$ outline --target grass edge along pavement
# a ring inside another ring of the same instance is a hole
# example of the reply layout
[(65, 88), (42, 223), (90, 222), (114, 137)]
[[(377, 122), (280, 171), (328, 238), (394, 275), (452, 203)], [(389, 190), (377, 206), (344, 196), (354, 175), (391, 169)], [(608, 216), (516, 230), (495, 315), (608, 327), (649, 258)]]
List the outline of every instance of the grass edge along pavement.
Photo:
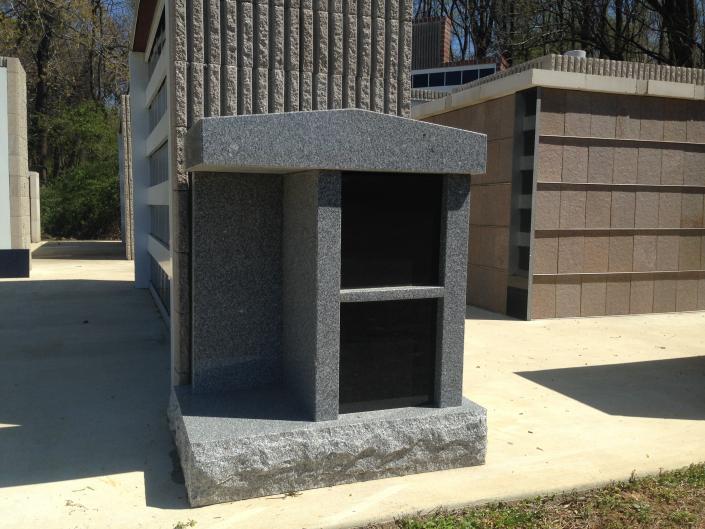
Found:
[(616, 482), (598, 488), (508, 502), (498, 502), (450, 511), (443, 511), (404, 517), (390, 523), (368, 525), (366, 529), (576, 529), (688, 528), (705, 529), (705, 462), (672, 471), (662, 471), (658, 475), (637, 477), (634, 473), (628, 481)]

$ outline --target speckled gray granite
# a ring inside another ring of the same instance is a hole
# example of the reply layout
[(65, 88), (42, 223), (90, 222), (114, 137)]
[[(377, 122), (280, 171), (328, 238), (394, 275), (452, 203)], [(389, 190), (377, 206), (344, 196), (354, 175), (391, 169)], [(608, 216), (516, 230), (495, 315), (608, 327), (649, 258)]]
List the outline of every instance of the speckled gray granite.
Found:
[(192, 246), (192, 385), (196, 392), (218, 392), (252, 387), (277, 382), (281, 377), (282, 276), (281, 255), (282, 205), (282, 183), (279, 175), (240, 175), (236, 178), (220, 173), (207, 174), (199, 173), (193, 178)]
[(435, 286), (400, 286), (398, 287), (383, 287), (343, 289), (340, 293), (340, 301), (345, 303), (354, 302), (385, 301), (438, 298), (444, 297), (444, 288)]
[(461, 405), (462, 399), (462, 390), (464, 343), (464, 334), (469, 221), (470, 183), (468, 176), (447, 174), (444, 178), (440, 264), (442, 281), (446, 287), (444, 296), (439, 305), (439, 322), (441, 329), (436, 357), (435, 379), (435, 403), (441, 407)]
[(205, 118), (195, 123), (186, 136), (186, 164), (189, 171), (234, 171), (284, 173), (314, 169), (387, 172), (480, 174), (485, 172), (486, 150), (486, 135), (454, 128), (358, 109), (338, 110)]
[[(183, 467), (190, 500), (193, 506), (364, 480), (473, 465), (484, 463), (486, 439), (486, 411), (462, 398), (463, 337), (470, 173), (484, 172), (486, 136), (358, 110), (204, 119), (190, 131), (186, 143), (199, 157), (196, 163), (191, 152), (192, 182), (193, 379), (190, 387), (177, 388), (169, 413)], [(443, 180), (443, 195), (439, 285), (340, 290), (341, 236), (341, 171), (369, 171), (382, 180), (388, 172), (425, 173)], [(340, 302), (437, 298), (438, 311), (430, 316), (437, 327), (434, 407), (400, 408), (339, 416), (340, 344)]]
[(305, 407), (310, 420), (330, 420), (338, 417), (338, 405), (340, 306), (338, 297), (340, 289), (341, 176), (338, 172), (306, 172), (284, 177), (283, 200), (283, 360), (285, 378)]
[(191, 394), (188, 388), (175, 388), (169, 409), (170, 425), (174, 433), (191, 505), (195, 507), (216, 503), (347, 483), (483, 464), (485, 460), (487, 427), (485, 409), (464, 399), (461, 406), (450, 408), (407, 408), (341, 415), (337, 421), (312, 422), (305, 420), (305, 414), (292, 406), (292, 400), (285, 391), (256, 391), (222, 396), (218, 399)]

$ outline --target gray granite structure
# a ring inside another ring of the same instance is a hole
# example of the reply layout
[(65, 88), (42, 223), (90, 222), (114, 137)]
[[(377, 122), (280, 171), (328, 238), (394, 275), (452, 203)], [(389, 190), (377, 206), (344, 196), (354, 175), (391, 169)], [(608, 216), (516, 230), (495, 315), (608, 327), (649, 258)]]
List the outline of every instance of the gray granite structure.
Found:
[(192, 506), (363, 480), (482, 464), (486, 446), (486, 411), (462, 397), (463, 350), (469, 209), (469, 175), (484, 172), (486, 143), (483, 135), (363, 110), (332, 110), (279, 115), (208, 118), (197, 121), (185, 137), (186, 168), (192, 172), (192, 328), (191, 385), (174, 388), (169, 412)]

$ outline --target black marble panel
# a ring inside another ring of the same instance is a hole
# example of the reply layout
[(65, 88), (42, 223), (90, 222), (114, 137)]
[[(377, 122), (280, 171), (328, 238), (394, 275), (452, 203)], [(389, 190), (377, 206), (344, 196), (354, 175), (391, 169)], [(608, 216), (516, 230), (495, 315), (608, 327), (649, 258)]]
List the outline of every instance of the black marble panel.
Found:
[(437, 300), (433, 299), (352, 303), (342, 303), (341, 308), (340, 382), (340, 413), (383, 409), (430, 404), (433, 398), (436, 345), (437, 313)]
[(0, 251), (0, 278), (25, 278), (30, 276), (30, 251), (27, 249), (5, 249)]
[(341, 288), (352, 288), (412, 285), (439, 285), (439, 255), (441, 226), (442, 180), (439, 176), (409, 174), (343, 173), (342, 181)]

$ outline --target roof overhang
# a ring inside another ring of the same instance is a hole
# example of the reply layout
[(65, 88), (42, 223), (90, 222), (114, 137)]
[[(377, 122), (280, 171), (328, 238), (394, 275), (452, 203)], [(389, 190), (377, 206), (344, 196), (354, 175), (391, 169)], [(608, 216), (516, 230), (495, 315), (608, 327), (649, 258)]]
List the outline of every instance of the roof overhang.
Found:
[(195, 123), (187, 133), (185, 141), (186, 169), (193, 172), (245, 172), (286, 174), (310, 170), (364, 171), (403, 173), (445, 174), (480, 174), (485, 172), (486, 152), (486, 135), (360, 109), (332, 110), (204, 118)]
[(132, 35), (132, 52), (144, 53), (148, 42), (150, 29), (158, 0), (139, 0), (136, 10)]

